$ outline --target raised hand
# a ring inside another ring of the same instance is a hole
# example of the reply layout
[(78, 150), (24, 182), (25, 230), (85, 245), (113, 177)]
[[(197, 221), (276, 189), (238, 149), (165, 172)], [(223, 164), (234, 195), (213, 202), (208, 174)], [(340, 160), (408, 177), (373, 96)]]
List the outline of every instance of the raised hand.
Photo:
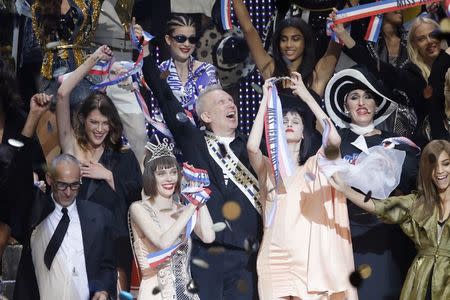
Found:
[[(332, 25), (331, 29), (339, 36), (347, 33), (343, 24), (342, 23), (340, 24), (336, 24)], [(328, 19), (332, 21), (334, 23), (336, 20), (337, 13), (337, 9), (335, 8), (333, 8), (333, 10), (329, 15)]]
[(33, 95), (31, 99), (30, 100), (30, 113), (40, 116), (48, 110), (50, 106), (51, 100), (53, 96), (52, 95), (48, 95), (44, 93), (39, 93), (34, 95)]
[(103, 45), (99, 47), (92, 55), (97, 61), (99, 60), (103, 60), (108, 61), (113, 57), (113, 53), (111, 49), (106, 45)]
[(135, 19), (133, 16), (132, 21), (132, 27), (137, 38), (140, 39), (142, 38), (143, 34), (143, 30), (141, 26), (139, 24), (135, 23)]
[(310, 94), (303, 81), (302, 78), (301, 74), (297, 72), (292, 72), (291, 75), (291, 83), (292, 83), (290, 87), (292, 90), (292, 94), (296, 95), (302, 99), (304, 102), (310, 95)]

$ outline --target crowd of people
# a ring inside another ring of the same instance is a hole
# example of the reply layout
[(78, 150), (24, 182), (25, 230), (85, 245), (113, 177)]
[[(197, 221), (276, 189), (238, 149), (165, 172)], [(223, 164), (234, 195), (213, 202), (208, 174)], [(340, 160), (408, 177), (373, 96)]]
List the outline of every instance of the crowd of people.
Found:
[[(195, 52), (201, 31), (191, 15), (177, 13), (168, 20), (164, 40), (170, 57), (158, 64), (158, 55), (149, 34), (132, 18), (129, 35), (135, 46), (134, 61), (115, 61), (113, 48), (103, 44), (90, 54), (88, 45), (96, 28), (101, 2), (63, 0), (57, 3), (38, 0), (32, 6), (32, 28), (43, 53), (39, 92), (31, 97), (27, 114), (20, 108), (21, 92), (12, 69), (0, 60), (0, 258), (11, 237), (23, 245), (14, 292), (14, 299), (83, 299), (104, 300), (127, 296), (130, 290), (138, 300), (155, 299), (419, 299), (450, 299), (450, 222), (450, 118), (448, 29), (438, 25), (445, 17), (443, 2), (428, 4), (408, 23), (404, 22), (402, 9), (384, 14), (378, 40), (368, 42), (338, 19), (338, 10), (330, 8), (329, 22), (336, 23), (327, 30), (335, 36), (319, 56), (317, 32), (311, 31), (311, 20), (290, 10), (274, 27), (271, 48), (263, 44), (243, 0), (232, 0), (234, 13), (244, 35), (249, 52), (263, 81), (260, 103), (249, 136), (239, 131), (239, 100), (223, 89), (215, 65), (197, 60)], [(54, 137), (61, 151), (55, 155), (44, 155), (42, 137), (36, 138), (36, 131), (44, 115), (54, 116), (54, 125), (46, 119), (48, 135)], [(358, 5), (359, 1), (335, 2), (340, 8)], [(342, 67), (343, 55), (354, 62)], [(153, 129), (147, 132), (144, 118)]]

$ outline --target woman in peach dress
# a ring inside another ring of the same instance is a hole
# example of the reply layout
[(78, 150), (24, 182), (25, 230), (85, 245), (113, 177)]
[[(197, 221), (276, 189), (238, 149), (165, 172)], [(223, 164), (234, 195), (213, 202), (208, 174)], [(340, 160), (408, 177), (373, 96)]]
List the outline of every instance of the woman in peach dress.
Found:
[(317, 119), (328, 123), (330, 130), (326, 144), (329, 149), (339, 149), (340, 137), (331, 122), (307, 90), (299, 74), (295, 72), (291, 76), (293, 94), (299, 96), (297, 106), (283, 109), (283, 124), (284, 132), (277, 132), (285, 136), (291, 161), (295, 163), (293, 175), (283, 179), (276, 188), (271, 161), (260, 152), (259, 147), (264, 126), (264, 116), (272, 82), (269, 78), (264, 85), (264, 95), (247, 144), (250, 161), (258, 177), (261, 190), (261, 197), (264, 208), (265, 229), (257, 263), (258, 279), (258, 288), (260, 299), (357, 299), (356, 291), (351, 287), (348, 279), (350, 274), (354, 269), (353, 255), (345, 197), (331, 187), (325, 175), (321, 173), (318, 161), (326, 159), (323, 148), (308, 158), (309, 149), (305, 149), (311, 127), (307, 121), (307, 109), (299, 110), (303, 101), (314, 114)]

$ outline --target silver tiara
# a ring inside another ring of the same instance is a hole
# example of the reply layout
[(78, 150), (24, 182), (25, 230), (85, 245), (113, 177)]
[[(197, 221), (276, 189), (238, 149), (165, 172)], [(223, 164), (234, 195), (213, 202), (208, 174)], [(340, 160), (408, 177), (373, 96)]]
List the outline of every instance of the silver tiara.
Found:
[(145, 147), (145, 148), (149, 150), (152, 154), (151, 158), (145, 163), (147, 163), (155, 159), (162, 157), (171, 157), (175, 158), (175, 156), (173, 153), (174, 146), (172, 142), (171, 144), (168, 139), (166, 138), (165, 137), (161, 143), (157, 135), (155, 135), (158, 144), (154, 144), (148, 141)]

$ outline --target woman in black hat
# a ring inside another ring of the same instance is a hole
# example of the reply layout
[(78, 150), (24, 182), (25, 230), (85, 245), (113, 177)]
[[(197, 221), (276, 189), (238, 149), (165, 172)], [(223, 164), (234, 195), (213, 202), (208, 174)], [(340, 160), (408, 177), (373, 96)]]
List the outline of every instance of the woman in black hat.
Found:
[[(286, 18), (278, 24), (273, 36), (273, 53), (272, 57), (265, 49), (261, 39), (256, 29), (252, 24), (250, 16), (246, 7), (242, 0), (233, 0), (233, 6), (253, 58), (258, 69), (263, 78), (267, 79), (273, 76), (290, 76), (291, 72), (297, 72), (301, 74), (304, 79), (306, 86), (320, 96), (322, 96), (326, 85), (333, 73), (339, 57), (341, 46), (331, 40), (326, 53), (317, 63), (313, 35), (308, 24), (298, 17)], [(288, 87), (290, 82), (287, 80), (283, 82), (283, 87)]]
[[(423, 146), (430, 139), (442, 136), (441, 128), (436, 127), (436, 122), (439, 124), (443, 123), (444, 114), (438, 110), (434, 109), (435, 105), (430, 99), (433, 91), (427, 86), (432, 66), (441, 51), (441, 42), (433, 36), (433, 31), (438, 29), (439, 25), (433, 20), (421, 17), (417, 17), (411, 26), (407, 40), (407, 50), (410, 62), (401, 68), (393, 66), (388, 63), (372, 58), (365, 47), (355, 42), (348, 32), (344, 29), (342, 24), (334, 26), (333, 29), (338, 37), (345, 45), (347, 49), (346, 52), (351, 58), (359, 64), (365, 65), (372, 72), (382, 79), (390, 90), (397, 90), (406, 94), (408, 103), (400, 103), (413, 108), (417, 118), (417, 125), (413, 124), (413, 139), (419, 146)], [(427, 132), (428, 122), (431, 132)]]
[[(328, 149), (339, 149), (340, 137), (331, 122), (304, 85), (300, 74), (295, 72), (291, 78), (291, 89), (296, 97), (296, 103), (283, 103), (283, 119), (282, 132), (277, 131), (277, 135), (282, 135), (286, 143), (286, 156), (282, 159), (286, 169), (293, 167), (292, 174), (280, 176), (277, 183), (271, 160), (262, 154), (259, 148), (264, 127), (264, 115), (269, 114), (266, 125), (271, 121), (270, 111), (267, 107), (268, 98), (271, 93), (269, 87), (273, 84), (271, 80), (266, 80), (263, 99), (253, 125), (247, 145), (250, 162), (257, 175), (260, 187), (260, 197), (263, 208), (265, 225), (263, 239), (258, 256), (257, 264), (258, 278), (258, 290), (260, 299), (358, 299), (346, 276), (354, 269), (345, 196), (335, 192), (320, 169), (319, 162), (328, 151), (318, 150), (317, 145), (309, 145), (313, 127), (308, 120), (312, 112), (319, 119), (329, 123), (330, 129), (327, 141)], [(301, 108), (305, 103), (309, 108)], [(335, 151), (337, 157), (340, 151)]]
[[(373, 146), (381, 145), (385, 139), (392, 138), (394, 134), (380, 130), (374, 127), (382, 122), (395, 110), (396, 105), (388, 96), (382, 84), (378, 81), (364, 67), (356, 67), (335, 73), (326, 88), (325, 95), (325, 105), (328, 115), (339, 128), (339, 133), (342, 139), (340, 148), (343, 159), (354, 164), (360, 153)], [(406, 274), (401, 273), (406, 270), (413, 256), (408, 254), (408, 247), (412, 249), (410, 243), (395, 226), (381, 223), (376, 217), (369, 215), (352, 203), (348, 203), (348, 207), (355, 260), (355, 265), (368, 264), (373, 268), (373, 275), (359, 288), (359, 298), (364, 299), (398, 299), (403, 278)], [(405, 161), (402, 168), (402, 174), (399, 185), (394, 193), (407, 194), (414, 188), (417, 175), (417, 162), (416, 153), (406, 144), (396, 145), (396, 149), (406, 151)], [(395, 140), (386, 140), (390, 142), (395, 144)]]

